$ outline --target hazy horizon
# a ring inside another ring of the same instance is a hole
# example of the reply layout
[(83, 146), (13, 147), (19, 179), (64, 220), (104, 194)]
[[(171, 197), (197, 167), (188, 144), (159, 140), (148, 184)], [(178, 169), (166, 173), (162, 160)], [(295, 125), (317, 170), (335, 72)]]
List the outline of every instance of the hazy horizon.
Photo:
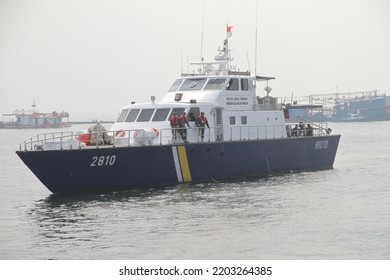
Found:
[(203, 56), (207, 61), (213, 58), (226, 35), (226, 23), (234, 27), (229, 46), (233, 49), (234, 63), (241, 70), (255, 70), (255, 40), (257, 16), (257, 74), (277, 77), (269, 84), (273, 89), (271, 94), (278, 97), (305, 96), (312, 94), (377, 90), (382, 94), (390, 90), (390, 2), (386, 0), (337, 0), (321, 1), (299, 0), (294, 1), (272, 0), (258, 0), (256, 14), (256, 0), (245, 1), (215, 0), (205, 1), (171, 0), (162, 1), (150, 0), (139, 1), (123, 0), (106, 1), (100, 0), (34, 0), (0, 0), (0, 115), (19, 109), (29, 109), (34, 100), (40, 112), (69, 111), (71, 121), (90, 120), (115, 120), (122, 107), (132, 102), (148, 102), (153, 94), (159, 101), (182, 70), (187, 70), (187, 62), (199, 61), (201, 53), (201, 37), (203, 24)]

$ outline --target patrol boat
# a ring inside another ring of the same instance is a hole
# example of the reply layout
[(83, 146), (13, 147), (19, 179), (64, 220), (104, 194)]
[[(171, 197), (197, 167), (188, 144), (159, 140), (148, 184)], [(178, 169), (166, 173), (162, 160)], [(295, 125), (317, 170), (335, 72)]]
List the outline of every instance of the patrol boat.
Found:
[[(128, 105), (124, 107), (115, 123), (108, 131), (100, 124), (83, 133), (68, 132), (41, 134), (32, 137), (21, 143), (20, 148), (16, 153), (41, 182), (54, 194), (65, 193), (106, 191), (130, 188), (140, 189), (194, 182), (216, 181), (254, 177), (262, 177), (293, 172), (332, 169), (341, 135), (333, 135), (326, 124), (311, 124), (311, 131), (307, 130), (303, 121), (295, 131), (292, 123), (286, 123), (286, 116), (279, 99), (268, 95), (271, 89), (268, 83), (275, 78), (253, 75), (248, 71), (237, 71), (231, 65), (232, 60), (227, 37), (224, 41), (223, 47), (213, 61), (202, 61), (193, 65), (199, 68), (197, 73), (183, 74), (175, 80), (167, 93), (158, 104), (152, 96), (150, 103)], [(186, 128), (171, 126), (170, 121), (173, 115), (181, 116), (185, 112), (189, 121)], [(256, 86), (257, 82), (266, 82), (265, 94), (256, 96)], [(203, 112), (208, 121), (208, 126), (198, 126), (197, 118)]]

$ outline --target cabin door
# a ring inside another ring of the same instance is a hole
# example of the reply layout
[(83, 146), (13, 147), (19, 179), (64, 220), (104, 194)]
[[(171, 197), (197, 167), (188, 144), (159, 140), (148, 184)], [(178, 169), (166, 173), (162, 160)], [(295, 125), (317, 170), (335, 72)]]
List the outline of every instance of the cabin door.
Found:
[(216, 108), (215, 111), (214, 118), (215, 136), (215, 140), (218, 141), (222, 141), (223, 139), (223, 128), (222, 113), (222, 109), (220, 108)]

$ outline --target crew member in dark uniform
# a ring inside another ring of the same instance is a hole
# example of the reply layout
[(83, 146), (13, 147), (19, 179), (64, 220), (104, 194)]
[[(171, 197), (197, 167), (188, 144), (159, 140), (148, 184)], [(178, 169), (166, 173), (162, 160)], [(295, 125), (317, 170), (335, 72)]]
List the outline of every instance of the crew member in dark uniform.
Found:
[(307, 124), (306, 132), (306, 136), (313, 136), (313, 127), (309, 124)]
[(291, 136), (298, 136), (298, 134), (299, 128), (297, 124), (296, 124), (294, 128), (293, 128), (291, 132)]
[(199, 129), (199, 135), (201, 138), (201, 143), (203, 143), (205, 127), (206, 125), (209, 129), (210, 128), (208, 122), (207, 118), (204, 116), (204, 112), (201, 112), (201, 114), (196, 120), (196, 124)]
[(188, 143), (187, 138), (187, 131), (186, 126), (187, 124), (188, 128), (192, 128), (189, 125), (188, 118), (187, 120), (186, 114), (187, 113), (183, 112), (179, 119), (179, 124), (180, 132), (182, 139), (184, 143)]

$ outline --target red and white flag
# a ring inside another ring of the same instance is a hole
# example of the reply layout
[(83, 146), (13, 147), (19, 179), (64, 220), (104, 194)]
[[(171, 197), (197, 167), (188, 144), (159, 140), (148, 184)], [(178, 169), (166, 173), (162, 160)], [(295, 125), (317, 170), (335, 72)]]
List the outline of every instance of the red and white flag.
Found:
[(229, 39), (232, 35), (232, 31), (231, 31), (233, 27), (234, 26), (227, 26), (227, 36)]

